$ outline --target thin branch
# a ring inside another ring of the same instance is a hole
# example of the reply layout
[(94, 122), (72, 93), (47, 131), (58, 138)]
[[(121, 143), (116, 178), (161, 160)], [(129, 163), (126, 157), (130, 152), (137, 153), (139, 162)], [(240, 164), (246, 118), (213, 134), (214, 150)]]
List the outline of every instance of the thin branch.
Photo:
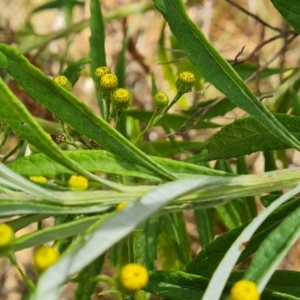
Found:
[(267, 23), (257, 16), (258, 15), (253, 14), (236, 3), (231, 0), (225, 0), (229, 3), (233, 6), (234, 6), (247, 15), (251, 17), (256, 20), (256, 21), (273, 30), (278, 32), (282, 32), (282, 29), (271, 25)]

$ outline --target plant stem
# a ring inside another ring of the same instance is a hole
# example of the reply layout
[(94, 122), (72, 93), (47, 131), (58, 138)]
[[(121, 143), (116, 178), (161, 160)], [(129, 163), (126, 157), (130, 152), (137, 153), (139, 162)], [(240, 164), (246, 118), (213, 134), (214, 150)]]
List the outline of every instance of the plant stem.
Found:
[(155, 117), (157, 116), (158, 112), (157, 108), (156, 108), (149, 122), (146, 127), (139, 135), (134, 144), (137, 144), (141, 139), (150, 129), (154, 123)]
[(14, 256), (14, 253), (10, 253), (8, 256), (9, 259), (12, 265), (17, 269), (21, 276), (24, 281), (28, 287), (30, 291), (30, 292), (34, 292), (35, 288), (35, 287), (34, 283), (30, 280), (20, 267), (17, 262)]
[(23, 142), (23, 140), (19, 140), (18, 144), (6, 155), (3, 157), (1, 161), (2, 161), (3, 164), (10, 156), (12, 156), (15, 152), (16, 154), (16, 152), (21, 146)]
[(160, 112), (159, 112), (157, 108), (155, 110), (148, 124), (145, 129), (141, 132), (137, 139), (136, 138), (135, 144), (137, 144), (145, 134), (149, 131), (152, 126), (156, 124), (159, 120), (163, 118), (171, 107), (179, 100), (184, 93), (185, 92), (178, 92), (175, 96), (171, 103)]

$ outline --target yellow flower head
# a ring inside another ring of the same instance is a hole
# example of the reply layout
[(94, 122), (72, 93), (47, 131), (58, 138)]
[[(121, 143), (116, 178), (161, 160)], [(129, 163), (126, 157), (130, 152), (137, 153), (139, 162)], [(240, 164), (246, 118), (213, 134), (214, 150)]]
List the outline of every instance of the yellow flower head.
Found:
[(88, 187), (88, 180), (82, 176), (72, 175), (69, 180), (68, 183), (69, 188), (76, 191), (82, 191), (87, 189)]
[(29, 179), (34, 182), (39, 183), (45, 184), (47, 183), (47, 179), (45, 177), (41, 176), (30, 176)]
[(37, 249), (34, 253), (34, 265), (38, 272), (42, 272), (52, 265), (58, 260), (60, 255), (58, 251), (52, 247), (46, 246), (42, 246), (38, 248)]
[(147, 285), (148, 281), (148, 273), (146, 268), (140, 265), (135, 263), (131, 263), (124, 266), (121, 270), (120, 277), (120, 281), (123, 287), (130, 291), (135, 291), (141, 289)]
[(54, 76), (53, 81), (54, 81), (67, 90), (70, 91), (72, 90), (72, 85), (67, 78), (63, 75), (59, 75), (55, 77)]
[(247, 280), (240, 280), (234, 284), (230, 292), (230, 300), (258, 300), (260, 299), (260, 295), (258, 291), (257, 286), (254, 282)]
[(121, 211), (126, 205), (127, 207), (128, 202), (127, 204), (127, 201), (123, 201), (121, 202), (117, 205), (117, 206), (115, 210), (117, 211)]
[(102, 76), (100, 80), (100, 84), (99, 84), (101, 89), (108, 90), (112, 90), (116, 88), (117, 88), (118, 84), (118, 80), (116, 75), (112, 74), (106, 74)]
[(95, 77), (99, 79), (103, 76), (107, 74), (110, 74), (111, 72), (111, 70), (106, 66), (102, 66), (104, 67), (100, 67), (96, 69), (94, 75), (95, 73)]
[(156, 93), (153, 97), (153, 102), (154, 106), (160, 109), (161, 109), (165, 108), (168, 104), (169, 103), (169, 99), (168, 95), (162, 92), (160, 92)]
[(131, 100), (131, 96), (128, 90), (123, 88), (119, 88), (115, 90), (112, 95), (112, 102), (116, 110), (121, 111), (125, 110), (129, 107)]
[(179, 74), (176, 83), (176, 85), (178, 92), (186, 93), (191, 91), (194, 83), (195, 82), (195, 78), (194, 74), (188, 71), (184, 71), (180, 73)]
[(11, 245), (14, 239), (14, 232), (12, 228), (8, 225), (4, 223), (0, 224), (0, 249), (7, 248)]

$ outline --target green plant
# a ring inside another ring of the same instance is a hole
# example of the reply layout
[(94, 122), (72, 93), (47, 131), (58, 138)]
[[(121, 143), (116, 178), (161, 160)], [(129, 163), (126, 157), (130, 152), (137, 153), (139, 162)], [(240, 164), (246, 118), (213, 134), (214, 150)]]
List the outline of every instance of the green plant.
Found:
[[(81, 1), (54, 1), (38, 8), (33, 13), (58, 7), (65, 13), (66, 29), (40, 37), (31, 42), (21, 39), (17, 48), (0, 43), (0, 67), (4, 72), (0, 84), (0, 107), (2, 161), (0, 165), (0, 216), (7, 225), (0, 227), (0, 255), (8, 257), (11, 263), (20, 273), (29, 290), (28, 299), (58, 300), (61, 286), (69, 282), (78, 283), (74, 299), (90, 299), (98, 282), (104, 282), (110, 287), (101, 293), (119, 299), (148, 299), (150, 293), (167, 299), (244, 299), (243, 291), (250, 285), (254, 299), (300, 299), (299, 272), (275, 269), (300, 235), (299, 207), (300, 177), (299, 168), (288, 168), (285, 149), (300, 150), (299, 133), (299, 67), (273, 68), (269, 65), (279, 56), (285, 57), (287, 47), (300, 34), (300, 1), (272, 0), (273, 4), (292, 27), (283, 31), (256, 17), (259, 22), (280, 33), (276, 37), (262, 42), (252, 54), (256, 54), (265, 45), (281, 37), (286, 43), (262, 65), (251, 65), (238, 54), (233, 61), (226, 61), (188, 16), (186, 8), (181, 0), (156, 0), (123, 7), (103, 18), (99, 0), (91, 0), (90, 6), (91, 16), (89, 21), (73, 24), (73, 7), (83, 5)], [(168, 40), (164, 31), (167, 23), (172, 32), (170, 43), (184, 52), (187, 57), (186, 61), (178, 63), (177, 79), (170, 64), (162, 65), (164, 76), (170, 83), (170, 93), (175, 90), (175, 95), (169, 103), (168, 91), (158, 91), (156, 76), (152, 74), (153, 113), (134, 108), (134, 90), (125, 88), (125, 53), (130, 41), (128, 28), (114, 69), (106, 67), (105, 38), (105, 21), (133, 14), (137, 10), (142, 12), (155, 8), (161, 13), (165, 20), (159, 39), (160, 47), (158, 55), (162, 58), (169, 57), (163, 45)], [(66, 52), (59, 60), (61, 72), (51, 80), (24, 56), (31, 50), (44, 48), (45, 44), (61, 36), (67, 37)], [(72, 90), (87, 63), (90, 67), (89, 77), (96, 83), (99, 115), (74, 95)], [(51, 111), (54, 120), (48, 121), (34, 117), (8, 87), (11, 76), (28, 95)], [(70, 63), (66, 58), (71, 41), (70, 34), (75, 34), (87, 25), (91, 31), (89, 56)], [(180, 114), (170, 113), (174, 104), (184, 105), (185, 95), (194, 87), (203, 92), (211, 84), (223, 94), (220, 98), (201, 101)], [(36, 284), (19, 266), (14, 253), (25, 248), (39, 247), (46, 252), (35, 251), (36, 268), (40, 274)], [(193, 211), (202, 249), (192, 260), (184, 213), (186, 210)], [(200, 115), (193, 129), (221, 129), (202, 141), (178, 140), (173, 135), (183, 130)], [(245, 156), (263, 150), (265, 172), (261, 174), (249, 174)], [(260, 93), (258, 87), (263, 79), (284, 74), (271, 100), (266, 106), (264, 100), (271, 92)], [(237, 107), (249, 115), (222, 126), (212, 120), (223, 115)], [(160, 142), (144, 141), (148, 131), (161, 125), (168, 139)], [(39, 225), (36, 231), (14, 238), (11, 229), (15, 232), (35, 222)], [(106, 258), (115, 275), (107, 276), (101, 273)], [(254, 196), (266, 195), (260, 199), (266, 209), (258, 214)], [(42, 225), (43, 219), (53, 217), (54, 225), (45, 229)], [(249, 258), (250, 267), (234, 270), (235, 266)], [(217, 222), (227, 229), (215, 240)], [(10, 146), (12, 131), (19, 142), (8, 150), (3, 149)], [(253, 81), (256, 85), (256, 93), (245, 83)], [(41, 246), (54, 240), (53, 248)], [(31, 148), (31, 155), (25, 156), (25, 148)], [(285, 168), (277, 169), (276, 158)], [(157, 270), (158, 253), (162, 271)], [(215, 165), (208, 163), (216, 159)]]

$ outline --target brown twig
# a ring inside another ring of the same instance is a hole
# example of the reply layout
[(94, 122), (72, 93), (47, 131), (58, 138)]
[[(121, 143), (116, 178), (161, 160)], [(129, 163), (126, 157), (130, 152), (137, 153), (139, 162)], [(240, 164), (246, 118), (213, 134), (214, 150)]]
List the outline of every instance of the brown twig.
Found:
[(282, 29), (271, 25), (264, 21), (260, 18), (257, 15), (253, 14), (236, 3), (231, 0), (225, 0), (229, 3), (233, 6), (234, 6), (247, 15), (251, 17), (256, 20), (256, 21), (273, 30), (278, 32), (282, 32)]

